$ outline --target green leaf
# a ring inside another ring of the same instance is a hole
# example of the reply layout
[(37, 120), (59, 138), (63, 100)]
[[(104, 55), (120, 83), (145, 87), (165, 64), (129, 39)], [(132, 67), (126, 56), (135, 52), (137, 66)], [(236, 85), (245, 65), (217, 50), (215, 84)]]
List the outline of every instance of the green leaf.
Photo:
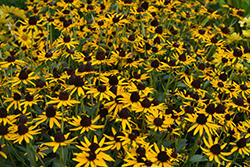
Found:
[(219, 5), (221, 6), (225, 4), (226, 4), (225, 1), (226, 0), (219, 0)]
[(165, 141), (161, 144), (165, 147), (170, 147), (170, 145), (174, 142), (172, 141)]
[(177, 149), (177, 153), (178, 152), (184, 148), (187, 144), (187, 139), (180, 139)]
[(195, 155), (190, 158), (190, 162), (195, 163), (193, 162), (197, 162), (208, 161), (208, 160), (205, 156), (199, 155)]
[(34, 72), (36, 73), (40, 71), (45, 67), (48, 65), (45, 64), (43, 65), (42, 65), (37, 68), (36, 68)]
[(123, 161), (121, 159), (117, 158), (115, 161), (114, 166), (113, 164), (114, 167), (119, 166), (119, 164)]
[(187, 85), (183, 83), (181, 83), (176, 86), (178, 87), (187, 87)]

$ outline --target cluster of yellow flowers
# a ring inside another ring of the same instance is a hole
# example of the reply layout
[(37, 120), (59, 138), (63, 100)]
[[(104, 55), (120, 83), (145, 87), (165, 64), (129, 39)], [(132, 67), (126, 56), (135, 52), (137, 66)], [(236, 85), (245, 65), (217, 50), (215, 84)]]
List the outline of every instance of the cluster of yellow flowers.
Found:
[[(4, 164), (26, 166), (115, 166), (153, 167), (220, 166), (230, 167), (235, 165), (250, 166), (250, 123), (249, 119), (250, 93), (250, 49), (249, 42), (250, 18), (244, 18), (244, 10), (225, 4), (219, 7), (217, 0), (194, 1), (188, 0), (28, 0), (24, 9), (5, 6), (0, 7), (0, 136), (0, 159)], [(235, 24), (241, 28), (242, 34), (234, 29)]]

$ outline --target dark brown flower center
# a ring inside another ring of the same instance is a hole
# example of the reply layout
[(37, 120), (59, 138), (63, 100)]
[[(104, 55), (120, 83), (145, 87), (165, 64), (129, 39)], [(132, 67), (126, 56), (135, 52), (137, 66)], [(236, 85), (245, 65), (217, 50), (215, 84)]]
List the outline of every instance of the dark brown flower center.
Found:
[(241, 50), (239, 49), (235, 49), (233, 53), (234, 56), (237, 57), (241, 57), (243, 54)]
[(198, 30), (198, 31), (200, 35), (204, 35), (206, 31), (202, 29)]
[(21, 99), (21, 95), (17, 93), (14, 93), (14, 98), (13, 96), (14, 100), (19, 101)]
[(33, 101), (34, 98), (33, 95), (28, 94), (25, 96), (25, 100), (28, 101)]
[(124, 108), (120, 111), (119, 116), (119, 117), (123, 119), (127, 119), (129, 116), (129, 112), (127, 108)]
[(245, 147), (247, 143), (245, 138), (241, 138), (236, 144), (238, 148), (244, 148)]
[(223, 82), (218, 82), (218, 87), (224, 87), (224, 86)]
[(154, 68), (158, 68), (159, 66), (160, 65), (158, 60), (154, 60), (151, 64), (152, 67)]
[(160, 118), (155, 118), (154, 120), (154, 124), (159, 127), (160, 126), (163, 124), (163, 120)]
[(131, 132), (133, 133), (129, 134), (129, 139), (134, 140), (137, 138), (137, 134), (135, 132)]
[(141, 155), (145, 155), (146, 151), (145, 148), (141, 147), (139, 147), (136, 149), (136, 153)]
[(86, 158), (90, 161), (92, 161), (96, 159), (96, 154), (92, 151), (87, 152), (89, 153), (89, 156)]
[(137, 87), (138, 90), (143, 90), (147, 87), (146, 86), (145, 84), (141, 82), (141, 83), (138, 84)]
[(135, 41), (135, 35), (129, 35), (128, 40), (131, 41)]
[(155, 30), (155, 33), (160, 34), (164, 33), (163, 32), (163, 30), (162, 26), (158, 26)]
[(64, 40), (65, 43), (69, 43), (71, 40), (70, 36), (64, 36), (63, 40)]
[(17, 131), (19, 135), (23, 135), (27, 133), (28, 131), (28, 127), (23, 124), (19, 124), (18, 127), (18, 131)]
[(61, 143), (59, 142), (64, 142), (65, 140), (65, 138), (63, 134), (60, 130), (58, 130), (55, 135), (55, 138), (54, 138), (56, 142)]
[(19, 123), (25, 124), (26, 123), (27, 123), (28, 120), (27, 115), (23, 114), (22, 114), (19, 119)]
[(82, 87), (84, 84), (83, 78), (79, 77), (81, 76), (76, 76), (74, 80), (74, 85), (77, 87)]
[(98, 51), (96, 54), (96, 59), (99, 60), (104, 60), (105, 58), (105, 52), (103, 51)]
[(50, 51), (48, 51), (45, 55), (46, 58), (51, 58), (53, 55), (54, 54)]
[(177, 158), (178, 154), (177, 152), (173, 152), (172, 154), (171, 152), (171, 157), (173, 158)]
[(48, 108), (47, 106), (46, 112), (46, 116), (50, 118), (50, 117), (54, 117), (56, 114), (56, 110), (53, 106), (49, 106)]
[(225, 116), (226, 120), (230, 120), (231, 118), (230, 114), (226, 114)]
[(196, 122), (199, 124), (204, 125), (207, 121), (207, 117), (203, 114), (199, 114), (197, 118), (196, 117)]
[(151, 103), (149, 99), (148, 98), (144, 98), (144, 99), (141, 103), (142, 107), (147, 108), (149, 108), (151, 105)]
[(28, 74), (26, 70), (21, 70), (19, 75), (19, 79), (22, 80), (26, 80), (28, 78)]
[(106, 90), (106, 86), (102, 84), (98, 86), (97, 89), (99, 92), (105, 92)]
[(227, 75), (225, 74), (220, 74), (219, 78), (223, 81), (226, 81), (227, 79)]
[(124, 3), (126, 4), (130, 4), (134, 1), (132, 0), (124, 0)]
[(242, 98), (238, 98), (235, 100), (235, 104), (239, 106), (244, 106), (244, 100)]
[(211, 152), (215, 155), (219, 155), (221, 152), (221, 148), (219, 144), (214, 144), (216, 145), (213, 145), (210, 149)]
[(86, 116), (83, 116), (80, 122), (81, 126), (86, 127), (87, 127), (91, 126), (92, 122), (90, 118)]
[(240, 88), (243, 90), (247, 90), (248, 89), (247, 85), (243, 84), (244, 85), (240, 85)]
[(195, 88), (198, 89), (200, 88), (201, 82), (201, 81), (197, 79), (197, 80), (192, 81), (191, 85)]
[(68, 92), (64, 91), (65, 92), (60, 92), (59, 96), (59, 100), (68, 100), (69, 96)]
[(194, 113), (194, 108), (191, 106), (186, 106), (184, 110), (185, 110), (185, 112), (190, 114)]
[(215, 44), (215, 43), (219, 42), (218, 41), (217, 37), (212, 37), (211, 40), (211, 42)]
[(104, 109), (99, 110), (99, 113), (100, 117), (104, 118), (104, 116), (105, 118), (107, 114), (108, 116), (108, 109), (104, 108)]
[(96, 143), (91, 143), (91, 146), (90, 144), (89, 149), (93, 152), (94, 152), (99, 148), (101, 147)]
[(15, 56), (8, 56), (7, 59), (8, 62), (14, 62), (16, 60)]
[(183, 52), (183, 54), (179, 55), (179, 60), (182, 61), (186, 61), (187, 59), (186, 60), (186, 56)]
[(33, 17), (30, 17), (28, 22), (29, 22), (30, 25), (36, 25), (37, 21), (36, 17), (32, 16)]
[(221, 104), (217, 104), (219, 105), (215, 108), (216, 113), (224, 113), (225, 111), (225, 106)]
[(8, 127), (3, 125), (0, 125), (0, 135), (4, 135), (8, 134)]
[(131, 101), (134, 102), (138, 102), (140, 98), (140, 96), (138, 92), (132, 92), (130, 98)]
[(46, 84), (43, 80), (39, 79), (38, 79), (36, 84), (36, 88), (44, 88), (42, 87), (46, 86)]
[(158, 153), (157, 158), (159, 161), (163, 162), (167, 162), (169, 159), (169, 157), (165, 151), (162, 151)]
[(118, 83), (118, 79), (116, 75), (114, 75), (110, 77), (109, 82), (110, 85), (117, 85)]

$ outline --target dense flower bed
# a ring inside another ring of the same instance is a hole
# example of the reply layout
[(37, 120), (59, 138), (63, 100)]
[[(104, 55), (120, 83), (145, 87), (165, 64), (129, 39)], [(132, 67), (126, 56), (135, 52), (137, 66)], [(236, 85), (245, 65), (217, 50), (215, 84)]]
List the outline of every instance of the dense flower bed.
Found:
[[(202, 2), (190, 0), (118, 0), (84, 0), (28, 0), (24, 9), (4, 6), (0, 7), (0, 76), (0, 158), (3, 166), (81, 166), (88, 167), (103, 166), (168, 167), (207, 166), (249, 166), (250, 160), (250, 123), (249, 119), (250, 89), (249, 75), (250, 50), (249, 45), (250, 29), (250, 18), (244, 17), (244, 10), (213, 0), (206, 0)], [(240, 32), (236, 32), (234, 27), (240, 27)]]

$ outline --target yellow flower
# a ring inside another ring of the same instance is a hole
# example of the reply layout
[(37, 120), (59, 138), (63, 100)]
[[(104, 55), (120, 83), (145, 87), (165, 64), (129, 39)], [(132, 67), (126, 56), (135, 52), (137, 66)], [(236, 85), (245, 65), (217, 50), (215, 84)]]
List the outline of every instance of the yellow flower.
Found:
[(24, 139), (26, 143), (29, 143), (31, 138), (31, 140), (33, 140), (33, 136), (31, 135), (35, 135), (40, 133), (42, 133), (38, 131), (41, 129), (37, 129), (35, 130), (36, 127), (34, 126), (28, 127), (25, 125), (21, 123), (17, 126), (14, 126), (12, 132), (16, 132), (16, 134), (13, 134), (11, 138), (13, 140), (15, 140), (14, 143), (18, 142), (20, 145)]
[(46, 145), (50, 147), (53, 147), (53, 152), (55, 153), (59, 147), (60, 146), (66, 146), (71, 144), (78, 136), (74, 137), (73, 139), (67, 140), (68, 136), (69, 138), (70, 133), (69, 133), (65, 135), (63, 135), (63, 134), (60, 130), (56, 132), (55, 137), (50, 136), (52, 137), (51, 138), (53, 142), (50, 142), (44, 143), (40, 146)]

